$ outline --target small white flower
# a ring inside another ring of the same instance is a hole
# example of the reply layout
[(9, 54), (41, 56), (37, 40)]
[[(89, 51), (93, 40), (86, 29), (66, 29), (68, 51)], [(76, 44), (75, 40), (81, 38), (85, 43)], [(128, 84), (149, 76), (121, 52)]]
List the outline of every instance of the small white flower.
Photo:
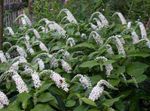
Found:
[(36, 29), (32, 28), (28, 30), (28, 32), (32, 31), (37, 39), (40, 39), (41, 37), (39, 33)]
[(70, 57), (70, 53), (68, 51), (64, 51), (63, 55), (63, 59), (68, 60)]
[(132, 41), (133, 39), (133, 44), (135, 44), (139, 42), (139, 38), (136, 32), (133, 30), (131, 33)]
[(56, 68), (60, 65), (58, 65), (58, 60), (54, 57), (52, 57), (50, 63), (50, 67), (52, 68)]
[(71, 12), (67, 9), (62, 9), (59, 14), (59, 16), (62, 12), (66, 13), (66, 15), (63, 19), (65, 18), (71, 23), (79, 24), (78, 23), (77, 21)]
[(75, 40), (72, 38), (68, 38), (66, 44), (67, 46), (69, 44), (72, 48), (75, 44), (76, 46)]
[(114, 55), (113, 49), (112, 49), (111, 45), (107, 44), (106, 47), (108, 55), (109, 54)]
[(119, 36), (114, 36), (113, 38), (115, 39), (115, 43), (117, 44), (115, 44), (118, 50), (118, 53), (123, 55), (126, 56), (126, 54), (122, 43), (118, 37)]
[(92, 100), (93, 101), (98, 100), (99, 97), (101, 97), (102, 93), (103, 95), (104, 87), (100, 87), (96, 85), (92, 90), (88, 98)]
[(27, 86), (23, 80), (22, 79), (20, 75), (15, 71), (13, 71), (12, 79), (15, 81), (16, 86), (19, 93), (28, 92), (29, 92)]
[(75, 78), (80, 77), (79, 80), (82, 85), (84, 89), (87, 89), (91, 87), (92, 85), (90, 79), (90, 78), (85, 75), (77, 74), (72, 80), (72, 82)]
[(63, 68), (65, 72), (70, 73), (71, 73), (72, 68), (71, 67), (67, 62), (62, 59), (61, 62), (62, 68)]
[(4, 93), (0, 91), (0, 109), (3, 108), (4, 105), (9, 105), (9, 101), (7, 97)]
[(37, 72), (35, 71), (34, 70), (33, 74), (31, 74), (34, 85), (35, 88), (39, 88), (41, 85), (41, 81), (39, 76)]
[(103, 26), (108, 26), (109, 24), (109, 23), (105, 16), (101, 13), (100, 12), (98, 16), (101, 21)]
[(128, 23), (126, 21), (126, 20), (122, 13), (118, 12), (117, 12), (113, 15), (116, 15), (116, 13), (119, 17), (123, 25)]
[(144, 24), (142, 22), (138, 22), (138, 24), (140, 28), (141, 34), (141, 38), (143, 39), (147, 39), (147, 34)]
[(45, 66), (43, 60), (39, 58), (38, 58), (34, 61), (37, 62), (39, 66), (39, 70), (41, 70), (45, 69)]
[(103, 44), (103, 41), (101, 37), (96, 31), (92, 31), (89, 36), (89, 40), (91, 37), (94, 38), (95, 42), (99, 45), (99, 44)]
[(95, 20), (99, 29), (100, 29), (104, 26), (98, 18), (93, 18), (93, 20)]
[(39, 46), (42, 51), (50, 52), (49, 51), (48, 49), (43, 42), (39, 41), (40, 42)]
[(93, 30), (97, 30), (99, 28), (97, 26), (92, 23), (90, 23), (91, 27)]
[(12, 28), (10, 27), (6, 27), (5, 30), (8, 30), (10, 35), (12, 36), (16, 35), (15, 34)]
[(69, 91), (68, 87), (70, 86), (66, 83), (65, 78), (62, 77), (57, 73), (51, 70), (51, 74), (50, 77), (55, 83), (58, 88), (62, 88), (64, 91), (68, 92)]
[(0, 50), (0, 60), (2, 63), (7, 62), (6, 58), (3, 52), (3, 51)]
[[(110, 76), (111, 72), (113, 69), (113, 68), (112, 64), (106, 64), (105, 67), (106, 71), (106, 75), (109, 76)], [(106, 57), (102, 56), (98, 57), (97, 56), (96, 60), (102, 60), (102, 62), (107, 62), (108, 60)]]
[(16, 46), (17, 50), (17, 52), (18, 52), (20, 56), (27, 57), (27, 55), (24, 49), (18, 46)]
[(127, 29), (131, 29), (132, 22), (128, 22), (127, 25)]

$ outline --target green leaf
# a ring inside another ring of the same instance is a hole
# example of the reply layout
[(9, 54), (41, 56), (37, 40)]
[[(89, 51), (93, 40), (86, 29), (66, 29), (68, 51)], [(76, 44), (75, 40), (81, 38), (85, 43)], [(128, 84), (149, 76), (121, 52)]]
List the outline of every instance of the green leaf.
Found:
[(146, 70), (149, 66), (146, 64), (139, 62), (135, 62), (128, 64), (127, 69), (127, 73), (130, 75), (135, 77), (138, 76), (142, 75)]
[(72, 111), (87, 111), (88, 109), (89, 108), (83, 105), (81, 105), (77, 107)]
[(47, 92), (48, 93), (44, 93), (40, 94), (40, 96), (38, 98), (38, 102), (47, 102), (55, 99), (54, 96)]
[(35, 106), (31, 111), (54, 111), (49, 105), (43, 104), (39, 104)]
[(81, 43), (75, 46), (75, 48), (84, 48), (95, 49), (95, 46), (92, 44), (85, 42), (83, 43)]
[(28, 102), (31, 97), (32, 96), (28, 93), (24, 93), (26, 92), (19, 94), (17, 100), (22, 103), (23, 110), (24, 109), (26, 109), (28, 104), (30, 103)]
[(97, 106), (95, 102), (87, 98), (81, 98), (82, 101), (87, 104), (93, 106)]
[(80, 67), (85, 68), (91, 68), (100, 64), (96, 62), (98, 61), (92, 60), (91, 61), (87, 61), (81, 64)]
[(76, 101), (72, 100), (68, 100), (65, 105), (67, 107), (73, 107), (76, 103)]
[(111, 107), (115, 102), (119, 101), (122, 96), (119, 96), (119, 97), (112, 99), (108, 99), (104, 101), (103, 105), (108, 106), (106, 107)]

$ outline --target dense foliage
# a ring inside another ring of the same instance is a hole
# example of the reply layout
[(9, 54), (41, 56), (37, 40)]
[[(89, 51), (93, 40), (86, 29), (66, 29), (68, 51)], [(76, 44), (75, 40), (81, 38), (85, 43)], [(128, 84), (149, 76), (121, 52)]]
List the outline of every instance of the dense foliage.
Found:
[(150, 1), (148, 0), (66, 0), (69, 1), (65, 4), (64, 4), (61, 2), (65, 0), (53, 0), (55, 1), (47, 0), (37, 0), (39, 1), (35, 1), (33, 7), (34, 7), (35, 19), (40, 19), (43, 17), (45, 17), (51, 19), (55, 18), (60, 9), (65, 8), (69, 9), (75, 15), (77, 19), (82, 20), (87, 20), (94, 11), (99, 11), (104, 13), (105, 15), (105, 16), (109, 17), (109, 15), (117, 11), (122, 12), (126, 18), (131, 20), (135, 20), (139, 19), (144, 22), (148, 21), (150, 14)]
[(26, 15), (20, 15), (17, 19), (21, 20), (23, 24), (15, 29), (8, 27), (5, 30), (5, 41), (3, 44), (4, 49), (0, 53), (0, 62), (1, 60), (0, 69), (0, 105), (1, 111), (150, 111), (150, 90), (149, 82), (150, 78), (149, 71), (150, 62), (149, 64), (150, 54), (150, 44), (149, 37), (142, 22), (127, 22), (121, 13), (117, 12), (113, 15), (109, 15), (110, 17), (108, 21), (102, 13), (98, 12), (93, 13), (86, 23), (82, 19), (80, 23), (74, 17), (68, 9), (62, 9), (60, 13), (54, 18), (59, 24), (54, 21), (50, 21), (45, 18), (34, 24), (33, 25)]

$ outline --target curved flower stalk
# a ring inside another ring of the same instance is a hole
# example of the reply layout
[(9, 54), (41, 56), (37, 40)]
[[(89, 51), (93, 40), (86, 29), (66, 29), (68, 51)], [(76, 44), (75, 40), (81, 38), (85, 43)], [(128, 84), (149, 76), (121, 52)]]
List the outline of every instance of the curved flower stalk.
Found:
[(66, 36), (66, 31), (58, 24), (54, 21), (49, 21), (49, 23), (45, 25), (47, 26), (45, 27), (49, 27), (50, 30), (54, 30), (55, 32), (55, 30), (61, 35)]
[(82, 33), (81, 36), (82, 39), (87, 39), (88, 38), (86, 34), (84, 33)]
[(118, 35), (114, 36), (113, 37), (115, 41), (115, 44), (118, 50), (118, 53), (123, 55), (126, 56), (126, 54), (122, 43), (118, 36)]
[[(111, 72), (113, 69), (113, 68), (112, 64), (107, 64), (105, 65), (106, 73), (107, 77), (109, 77), (111, 73)], [(102, 56), (98, 57), (97, 56), (96, 60), (102, 60), (102, 62), (107, 62), (108, 60), (106, 57)]]
[(127, 24), (127, 22), (125, 18), (122, 13), (118, 12), (116, 12), (112, 15), (115, 16), (113, 15), (118, 15), (118, 17), (119, 17), (121, 22), (123, 25)]
[(14, 36), (15, 34), (12, 28), (10, 27), (6, 27), (5, 30), (6, 32), (8, 30), (9, 35)]
[(144, 41), (145, 41), (148, 48), (150, 48), (150, 41), (147, 37), (147, 39), (143, 39), (139, 40), (136, 44), (138, 44)]
[(66, 19), (71, 23), (79, 24), (78, 23), (77, 21), (71, 12), (67, 9), (62, 9), (58, 15), (58, 16), (62, 15), (60, 14), (64, 12), (66, 15), (62, 20)]
[(40, 78), (37, 72), (35, 71), (31, 73), (32, 78), (33, 82), (35, 88), (38, 88), (42, 85), (41, 82)]
[(101, 37), (96, 31), (92, 31), (89, 36), (89, 40), (92, 36), (93, 39), (94, 37), (94, 39), (98, 45), (103, 44), (103, 41)]
[(141, 38), (143, 39), (147, 39), (147, 34), (146, 29), (143, 23), (141, 22), (137, 22), (137, 23), (139, 26), (141, 33)]
[(133, 39), (133, 44), (135, 44), (139, 42), (139, 38), (136, 32), (135, 31), (134, 29), (131, 33), (132, 41)]
[(33, 32), (33, 33), (37, 39), (40, 39), (41, 37), (39, 33), (36, 29), (32, 28), (30, 29), (28, 29), (28, 31), (26, 33), (27, 36), (29, 32)]
[(65, 78), (62, 77), (57, 73), (51, 70), (50, 73), (51, 71), (50, 77), (55, 83), (58, 88), (62, 88), (64, 91), (68, 92), (69, 91), (68, 86), (69, 88), (69, 84), (66, 83)]
[(29, 92), (28, 89), (27, 85), (25, 83), (22, 79), (21, 76), (15, 71), (13, 70), (9, 71), (13, 73), (12, 78), (16, 85), (17, 89), (19, 93), (27, 92), (28, 93)]
[(20, 56), (25, 57), (27, 57), (27, 55), (24, 49), (21, 47), (17, 45), (12, 46), (6, 53), (9, 54), (9, 52), (10, 52), (15, 49), (16, 49)]
[(67, 47), (69, 45), (72, 47), (76, 45), (74, 38), (68, 38), (66, 42)]
[(48, 33), (48, 29), (43, 26), (39, 26), (39, 28), (37, 29), (42, 30), (43, 33)]
[(113, 55), (114, 55), (113, 49), (112, 49), (111, 45), (107, 44), (106, 46), (107, 52), (108, 54)]
[(85, 75), (77, 74), (71, 81), (73, 82), (75, 79), (79, 77), (79, 80), (84, 89), (88, 89), (91, 88), (92, 85), (91, 82), (90, 78)]
[(3, 52), (3, 51), (0, 50), (0, 62), (2, 63), (7, 62), (7, 60)]
[(30, 44), (29, 41), (25, 41), (25, 44), (28, 52), (32, 55), (35, 53), (34, 50)]
[(65, 60), (68, 60), (70, 57), (70, 53), (67, 51), (63, 49), (62, 49), (58, 51), (57, 50), (56, 56), (61, 53), (63, 56), (62, 58)]
[(91, 15), (90, 20), (91, 22), (93, 18), (93, 17), (97, 15), (98, 15), (98, 17), (102, 24), (102, 27), (110, 25), (109, 24), (109, 23), (105, 16), (100, 12), (95, 12)]
[(46, 25), (45, 28), (46, 31), (48, 31), (48, 28), (53, 31), (57, 31), (59, 34), (64, 36), (65, 38), (66, 36), (66, 31), (58, 24), (54, 21), (50, 21), (46, 18), (41, 19), (39, 22), (43, 22), (44, 21)]
[(98, 100), (98, 98), (100, 98), (104, 91), (104, 86), (105, 86), (111, 89), (116, 90), (118, 89), (114, 87), (105, 80), (100, 80), (95, 87), (94, 87), (89, 95), (89, 99), (91, 99), (93, 101)]
[(127, 29), (131, 29), (132, 22), (131, 21), (127, 23)]
[[(27, 60), (24, 57), (22, 57), (21, 56), (14, 59), (13, 61), (17, 60), (16, 62), (13, 62), (13, 64), (10, 66), (10, 68), (9, 68), (10, 70), (15, 70), (15, 71), (18, 71), (19, 68), (19, 64), (27, 63)], [(18, 59), (18, 60), (17, 59)]]
[(21, 19), (23, 25), (27, 25), (32, 26), (32, 22), (30, 20), (27, 16), (26, 14), (22, 14), (18, 16), (15, 21), (18, 21), (16, 20)]
[(65, 61), (62, 59), (61, 62), (62, 68), (63, 68), (65, 72), (70, 73), (71, 73), (72, 69), (70, 65)]
[(43, 60), (39, 58), (36, 58), (34, 62), (37, 63), (38, 63), (39, 69), (40, 71), (46, 68), (45, 67)]
[(4, 108), (5, 105), (9, 105), (9, 101), (7, 95), (6, 97), (6, 93), (5, 95), (1, 90), (0, 93), (0, 109)]
[(92, 29), (94, 30), (98, 30), (98, 27), (92, 23), (90, 23)]
[(39, 54), (35, 57), (34, 57), (32, 61), (35, 61), (36, 59), (41, 57), (44, 56), (48, 57), (50, 60), (50, 66), (51, 68), (55, 68), (58, 67), (58, 60), (52, 55), (48, 53), (41, 53)]
[[(7, 48), (8, 48), (12, 47), (12, 44), (9, 42), (3, 42), (3, 47), (7, 46)], [(10, 47), (8, 47), (8, 46), (9, 46)]]
[(48, 54), (49, 50), (48, 49), (42, 41), (37, 40), (36, 42), (34, 43), (38, 42), (36, 43), (39, 43), (39, 46), (41, 50), (47, 52)]
[(100, 30), (103, 26), (103, 25), (99, 19), (97, 18), (93, 18), (94, 21), (96, 21), (98, 27)]

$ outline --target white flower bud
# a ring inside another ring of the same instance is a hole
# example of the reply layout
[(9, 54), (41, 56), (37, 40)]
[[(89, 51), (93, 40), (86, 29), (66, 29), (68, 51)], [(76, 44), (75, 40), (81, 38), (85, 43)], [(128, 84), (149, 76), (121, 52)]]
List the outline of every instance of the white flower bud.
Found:
[(65, 78), (62, 77), (57, 73), (51, 70), (51, 74), (50, 77), (55, 83), (58, 88), (62, 88), (64, 91), (68, 92), (69, 91), (68, 87), (70, 86), (66, 83)]
[(70, 73), (71, 73), (72, 68), (71, 67), (67, 62), (62, 59), (61, 62), (62, 68), (63, 68), (65, 72)]
[(2, 63), (7, 62), (6, 58), (3, 52), (3, 51), (0, 50), (0, 62)]
[(0, 91), (0, 108), (1, 110), (4, 106), (5, 105), (9, 105), (9, 101), (7, 97), (4, 93)]
[(35, 71), (34, 70), (33, 74), (31, 74), (34, 85), (35, 88), (39, 88), (41, 85), (41, 81), (39, 76), (37, 72)]

